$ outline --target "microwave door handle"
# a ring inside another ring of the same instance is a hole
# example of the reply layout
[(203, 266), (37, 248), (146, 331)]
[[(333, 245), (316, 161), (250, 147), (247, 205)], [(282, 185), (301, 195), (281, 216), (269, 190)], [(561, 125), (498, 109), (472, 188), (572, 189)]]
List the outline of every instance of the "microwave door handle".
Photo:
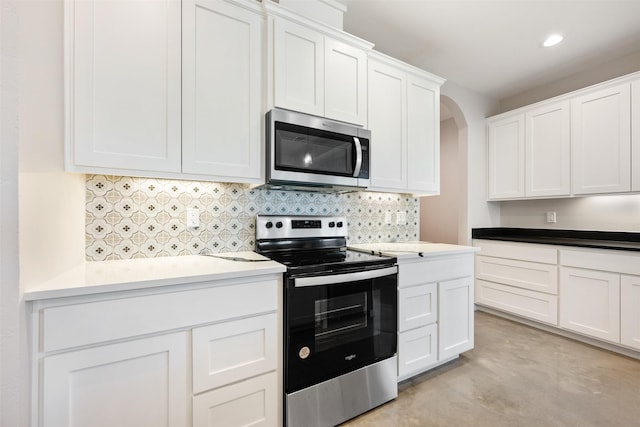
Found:
[(353, 174), (354, 178), (359, 176), (362, 165), (362, 146), (360, 141), (358, 137), (353, 137), (356, 149), (356, 161)]

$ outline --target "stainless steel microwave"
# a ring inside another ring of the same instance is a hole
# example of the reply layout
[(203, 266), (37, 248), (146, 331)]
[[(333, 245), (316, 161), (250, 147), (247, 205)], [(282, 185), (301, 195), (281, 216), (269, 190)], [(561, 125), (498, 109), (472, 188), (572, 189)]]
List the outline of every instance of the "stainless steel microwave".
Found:
[(358, 126), (292, 111), (275, 108), (266, 114), (267, 148), (266, 182), (270, 188), (299, 189), (321, 191), (353, 191), (367, 188), (369, 184), (369, 160), (371, 132)]

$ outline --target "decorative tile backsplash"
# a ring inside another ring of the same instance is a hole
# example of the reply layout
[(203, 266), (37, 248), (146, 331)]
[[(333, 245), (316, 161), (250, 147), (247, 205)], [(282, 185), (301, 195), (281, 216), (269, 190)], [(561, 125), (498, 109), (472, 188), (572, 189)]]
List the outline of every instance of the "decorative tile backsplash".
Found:
[[(88, 175), (86, 182), (86, 259), (92, 261), (197, 254), (206, 249), (212, 252), (225, 252), (253, 250), (255, 241), (255, 215), (260, 214), (312, 215), (343, 215), (347, 217), (349, 230), (349, 243), (364, 243), (395, 240), (400, 241), (418, 240), (419, 202), (417, 198), (402, 194), (363, 192), (336, 194), (258, 189), (250, 189), (240, 184), (136, 178), (96, 175)], [(199, 208), (200, 225), (198, 229), (188, 228), (186, 222), (186, 208)], [(391, 211), (395, 221), (397, 211), (406, 211), (406, 225), (385, 225), (384, 220), (386, 211)]]

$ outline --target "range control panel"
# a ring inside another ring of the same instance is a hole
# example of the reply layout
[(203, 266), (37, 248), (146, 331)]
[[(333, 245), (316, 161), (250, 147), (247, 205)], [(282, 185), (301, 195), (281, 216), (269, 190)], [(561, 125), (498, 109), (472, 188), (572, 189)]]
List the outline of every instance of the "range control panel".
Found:
[(267, 215), (258, 215), (256, 218), (256, 239), (304, 238), (307, 237), (347, 237), (347, 222), (346, 217), (338, 216), (289, 216)]

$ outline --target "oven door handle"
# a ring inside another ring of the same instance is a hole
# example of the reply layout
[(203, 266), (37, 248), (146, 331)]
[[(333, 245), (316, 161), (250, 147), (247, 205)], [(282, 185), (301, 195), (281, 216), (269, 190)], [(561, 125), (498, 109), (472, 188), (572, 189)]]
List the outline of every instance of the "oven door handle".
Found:
[(294, 278), (294, 287), (303, 287), (318, 286), (336, 284), (372, 279), (386, 276), (396, 274), (398, 270), (397, 266), (365, 271), (341, 274), (323, 275), (310, 277)]

